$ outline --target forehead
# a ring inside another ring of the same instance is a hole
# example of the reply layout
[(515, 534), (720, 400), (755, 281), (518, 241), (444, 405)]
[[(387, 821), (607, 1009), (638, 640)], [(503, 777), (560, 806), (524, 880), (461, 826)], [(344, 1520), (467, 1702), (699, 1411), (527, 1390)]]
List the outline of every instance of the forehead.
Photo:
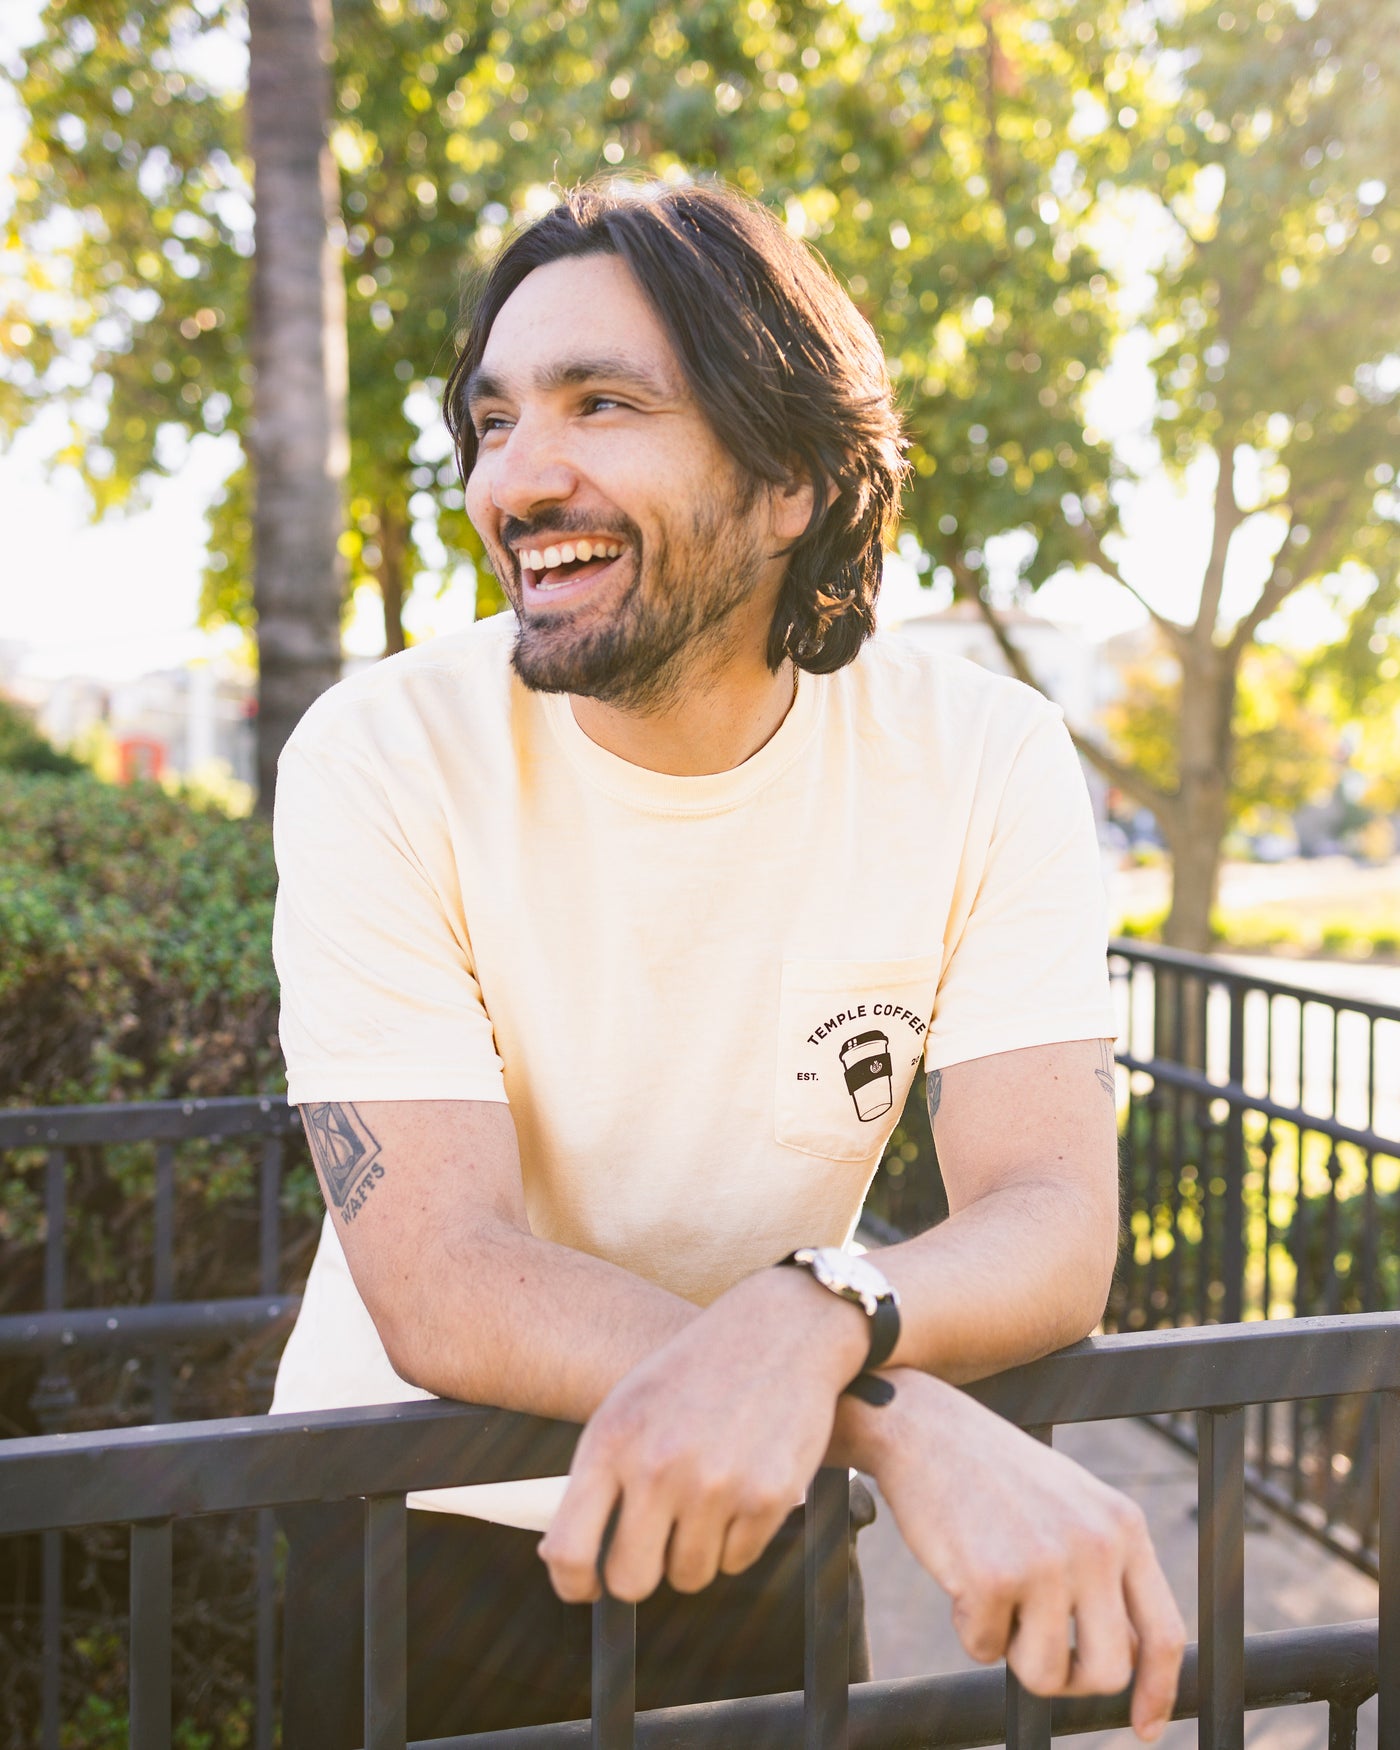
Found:
[(531, 271), (508, 298), (493, 323), (478, 371), (517, 391), (555, 376), (558, 366), (576, 358), (617, 359), (657, 379), (659, 385), (680, 392), (684, 380), (670, 340), (629, 268), (615, 255), (600, 254), (554, 261)]

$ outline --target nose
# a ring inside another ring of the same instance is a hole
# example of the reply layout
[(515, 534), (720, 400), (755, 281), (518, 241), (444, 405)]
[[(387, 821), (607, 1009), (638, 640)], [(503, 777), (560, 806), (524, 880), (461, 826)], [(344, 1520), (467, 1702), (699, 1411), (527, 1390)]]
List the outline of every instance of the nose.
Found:
[(524, 522), (543, 508), (567, 500), (578, 488), (577, 474), (563, 453), (562, 434), (554, 422), (523, 413), (502, 442), (495, 446), (489, 457), (491, 501), (498, 511)]

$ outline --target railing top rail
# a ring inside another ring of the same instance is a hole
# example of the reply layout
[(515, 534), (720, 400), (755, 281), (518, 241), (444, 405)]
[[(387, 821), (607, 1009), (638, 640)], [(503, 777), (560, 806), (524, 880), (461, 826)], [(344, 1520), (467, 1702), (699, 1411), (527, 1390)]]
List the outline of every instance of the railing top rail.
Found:
[(1360, 1014), (1374, 1019), (1400, 1022), (1400, 1006), (1383, 1003), (1360, 997), (1347, 996), (1260, 975), (1256, 972), (1233, 966), (1211, 955), (1201, 955), (1131, 938), (1112, 938), (1108, 946), (1109, 958), (1127, 959), (1201, 974), (1208, 984), (1239, 987)]
[[(578, 1431), (573, 1426), (500, 1410), (437, 1401), (0, 1441), (0, 1533), (211, 1513), (297, 1501), (328, 1500), (561, 1473), (567, 1466)], [(1400, 1312), (1126, 1334), (1094, 1339), (978, 1384), (972, 1393), (999, 1412), (1028, 1426), (1400, 1388)]]
[(81, 1105), (0, 1109), (0, 1150), (34, 1147), (285, 1134), (299, 1130), (298, 1114), (283, 1094), (269, 1093), (264, 1095), (164, 1101), (117, 1102)]

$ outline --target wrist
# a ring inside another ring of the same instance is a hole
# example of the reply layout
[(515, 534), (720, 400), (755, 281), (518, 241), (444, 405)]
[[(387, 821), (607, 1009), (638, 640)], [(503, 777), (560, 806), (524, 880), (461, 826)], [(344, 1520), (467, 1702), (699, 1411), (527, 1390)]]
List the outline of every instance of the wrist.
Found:
[(831, 1294), (804, 1271), (774, 1266), (747, 1280), (762, 1303), (762, 1311), (754, 1316), (772, 1324), (770, 1329), (783, 1332), (805, 1367), (818, 1371), (835, 1395), (863, 1368), (869, 1347), (869, 1320), (860, 1306)]

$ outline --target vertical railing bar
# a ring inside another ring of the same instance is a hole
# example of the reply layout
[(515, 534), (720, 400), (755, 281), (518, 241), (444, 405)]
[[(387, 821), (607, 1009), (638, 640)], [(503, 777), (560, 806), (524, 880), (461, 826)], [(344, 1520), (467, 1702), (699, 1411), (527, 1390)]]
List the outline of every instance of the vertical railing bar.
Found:
[[(41, 1537), (41, 1741), (43, 1750), (59, 1750), (61, 1715), (63, 1568), (62, 1532), (48, 1529)], [(67, 1150), (58, 1148), (48, 1151), (45, 1163), (45, 1203), (44, 1302), (46, 1310), (61, 1310), (66, 1300), (66, 1246)], [(66, 1380), (60, 1365), (55, 1373), (52, 1356), (45, 1358), (39, 1393), (56, 1404), (63, 1399)]]
[(263, 1142), (260, 1167), (259, 1247), (260, 1292), (265, 1295), (276, 1295), (279, 1287), (281, 1234), (280, 1229), (280, 1199), (283, 1168), (284, 1144), (281, 1135), (270, 1135)]
[[(1222, 1269), (1224, 1284), (1222, 1315), (1226, 1323), (1242, 1320), (1245, 1265), (1245, 1157), (1243, 1108), (1235, 1094), (1228, 1097), (1225, 1143), (1225, 1171), (1226, 1201), (1223, 1216), (1223, 1246)], [(1228, 985), (1228, 1078), (1237, 1088), (1243, 1085), (1245, 1066), (1244, 994), (1240, 985)]]
[(407, 1510), (404, 1495), (385, 1495), (366, 1498), (365, 1535), (364, 1648), (364, 1750), (407, 1750)]
[(41, 1535), (41, 1609), (42, 1613), (41, 1734), (42, 1750), (60, 1750), (62, 1642), (63, 1533), (56, 1530), (46, 1530)]
[(1357, 1750), (1358, 1706), (1354, 1703), (1334, 1701), (1329, 1702), (1328, 1723), (1328, 1750)]
[(1380, 1396), (1378, 1566), (1379, 1590), (1378, 1653), (1378, 1743), (1388, 1747), (1400, 1742), (1400, 1393), (1386, 1392)]
[[(1048, 1750), (1052, 1740), (1051, 1699), (1034, 1695), (1023, 1686), (1008, 1667), (1006, 1674), (1005, 1707), (1005, 1750)], [(1053, 1445), (1054, 1428), (1050, 1425), (1037, 1425), (1025, 1429), (1032, 1437), (1048, 1445)]]
[[(153, 1232), (154, 1252), (153, 1300), (159, 1304), (174, 1299), (174, 1145), (168, 1141), (159, 1143), (156, 1150)], [(173, 1420), (172, 1362), (169, 1350), (162, 1348), (152, 1361), (152, 1412), (154, 1422), (163, 1423)]]
[(130, 1740), (136, 1750), (171, 1750), (172, 1602), (172, 1521), (165, 1519), (131, 1525), (130, 1608)]
[(845, 1470), (826, 1466), (818, 1471), (807, 1492), (804, 1541), (804, 1586), (805, 1608), (803, 1750), (846, 1750), (848, 1739), (849, 1655), (849, 1480)]
[(273, 1750), (275, 1722), (276, 1631), (277, 1622), (274, 1561), (275, 1515), (272, 1508), (262, 1508), (256, 1514), (255, 1713), (254, 1720), (254, 1750)]
[(612, 1597), (606, 1592), (592, 1605), (591, 1691), (591, 1750), (633, 1750), (635, 1730), (636, 1605)]
[(51, 1311), (64, 1307), (66, 1291), (66, 1199), (67, 1149), (57, 1148), (48, 1152), (45, 1165), (45, 1209), (46, 1223), (44, 1277), (45, 1308)]
[(1200, 1413), (1198, 1441), (1199, 1510), (1198, 1539), (1199, 1631), (1200, 1659), (1198, 1744), (1201, 1750), (1242, 1750), (1244, 1735), (1244, 1410), (1236, 1408)]

